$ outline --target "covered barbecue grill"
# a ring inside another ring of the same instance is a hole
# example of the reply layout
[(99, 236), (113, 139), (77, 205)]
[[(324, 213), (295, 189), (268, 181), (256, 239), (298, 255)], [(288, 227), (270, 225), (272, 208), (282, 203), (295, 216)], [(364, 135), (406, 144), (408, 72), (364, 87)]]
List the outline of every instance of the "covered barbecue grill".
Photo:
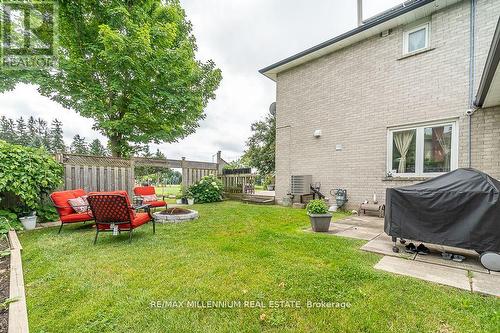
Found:
[(385, 232), (394, 238), (399, 238), (475, 250), (482, 255), (481, 262), (491, 270), (500, 270), (500, 182), (486, 174), (477, 170), (470, 169), (459, 169), (415, 185), (397, 188), (387, 189), (386, 198)]

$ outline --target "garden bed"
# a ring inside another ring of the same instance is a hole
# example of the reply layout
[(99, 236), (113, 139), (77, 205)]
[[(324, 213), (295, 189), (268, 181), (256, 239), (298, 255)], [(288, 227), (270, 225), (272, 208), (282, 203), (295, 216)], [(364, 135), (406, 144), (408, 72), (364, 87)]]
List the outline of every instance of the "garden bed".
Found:
[[(10, 267), (10, 258), (7, 254), (7, 256), (0, 256), (0, 304), (4, 304), (4, 303), (9, 297), (9, 290), (10, 282), (9, 284), (10, 274), (9, 275)], [(0, 307), (0, 333), (8, 332), (8, 307)], [(9, 243), (7, 237), (2, 237), (0, 240), (0, 252), (2, 252), (9, 249)]]

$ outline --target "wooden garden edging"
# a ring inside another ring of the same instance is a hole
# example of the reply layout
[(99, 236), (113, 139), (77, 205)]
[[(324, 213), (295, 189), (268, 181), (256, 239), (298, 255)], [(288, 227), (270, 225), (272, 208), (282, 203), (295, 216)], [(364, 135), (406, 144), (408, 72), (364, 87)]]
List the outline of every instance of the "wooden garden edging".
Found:
[(9, 304), (8, 333), (29, 333), (27, 310), (25, 291), (22, 266), (21, 253), (22, 247), (15, 231), (11, 230), (9, 233), (9, 240), (11, 249), (10, 258), (10, 285), (9, 298), (17, 300)]

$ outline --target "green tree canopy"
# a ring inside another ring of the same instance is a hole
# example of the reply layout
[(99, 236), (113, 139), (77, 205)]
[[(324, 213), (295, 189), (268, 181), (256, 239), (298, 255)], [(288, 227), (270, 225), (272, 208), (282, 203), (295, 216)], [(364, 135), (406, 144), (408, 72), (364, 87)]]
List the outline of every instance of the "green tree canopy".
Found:
[(252, 135), (247, 141), (247, 149), (242, 159), (251, 166), (257, 169), (261, 175), (269, 175), (275, 172), (275, 149), (276, 127), (276, 118), (273, 114), (269, 113), (264, 120), (255, 122), (251, 125)]
[(89, 154), (89, 151), (87, 143), (84, 137), (82, 137), (78, 134), (73, 137), (73, 140), (70, 147), (71, 153), (78, 154)]
[(63, 126), (62, 122), (56, 119), (55, 118), (52, 122), (51, 133), (51, 151), (54, 152), (65, 152), (66, 150), (66, 146), (64, 142), (63, 135), (63, 130), (62, 126)]
[(58, 67), (49, 71), (28, 72), (16, 71), (0, 71), (0, 91), (11, 89), (20, 81), (39, 84), (39, 93), (95, 121), (95, 128), (108, 138), (113, 156), (127, 156), (131, 154), (135, 145), (164, 142), (173, 142), (194, 132), (204, 115), (204, 110), (209, 100), (215, 98), (215, 92), (221, 80), (221, 73), (212, 61), (202, 62), (195, 58), (196, 45), (191, 26), (178, 0), (110, 1), (85, 0), (77, 1), (59, 1), (59, 41), (60, 47)]
[(95, 139), (90, 143), (89, 148), (89, 154), (95, 156), (107, 156), (108, 154), (107, 150), (102, 144), (99, 139)]

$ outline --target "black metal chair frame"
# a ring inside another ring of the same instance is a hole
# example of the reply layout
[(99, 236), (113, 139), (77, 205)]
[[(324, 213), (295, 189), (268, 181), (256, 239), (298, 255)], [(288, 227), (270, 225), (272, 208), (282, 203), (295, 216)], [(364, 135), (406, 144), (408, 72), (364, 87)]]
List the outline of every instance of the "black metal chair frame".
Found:
[[(118, 233), (121, 234), (121, 231), (129, 231), (129, 243), (131, 242), (132, 236), (132, 232), (135, 228), (132, 228), (132, 222), (130, 218), (128, 220), (122, 221), (104, 222), (100, 222), (96, 219), (96, 215), (92, 207), (93, 203), (91, 198), (96, 196), (117, 197), (123, 198), (123, 199), (126, 204), (127, 200), (125, 196), (118, 194), (94, 194), (88, 197), (90, 208), (93, 214), (96, 228), (96, 233), (93, 244), (95, 245), (97, 241), (100, 232), (113, 232), (113, 228), (108, 228), (101, 230), (99, 229), (99, 225), (104, 225), (108, 226), (113, 224), (118, 226)], [(155, 220), (151, 214), (149, 205), (145, 204), (146, 205), (135, 206), (128, 206), (128, 209), (134, 210), (136, 211), (143, 210), (148, 213), (149, 217), (153, 224), (153, 234), (155, 234)], [(125, 224), (130, 225), (130, 228), (120, 228), (120, 226)]]

